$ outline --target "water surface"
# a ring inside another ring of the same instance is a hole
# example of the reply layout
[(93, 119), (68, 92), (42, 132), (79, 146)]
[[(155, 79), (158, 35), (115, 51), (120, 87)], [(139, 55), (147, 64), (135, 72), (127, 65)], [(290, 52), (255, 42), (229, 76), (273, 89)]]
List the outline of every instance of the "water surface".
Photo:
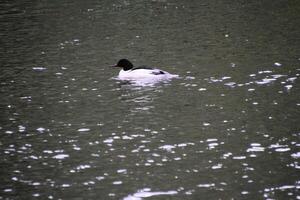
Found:
[[(300, 199), (299, 158), (299, 116), (300, 33), (299, 22), (300, 4), (292, 1), (236, 2), (159, 0), (145, 1), (88, 1), (4, 1), (0, 3), (0, 65), (0, 106), (1, 110), (0, 119), (0, 199), (120, 199), (127, 200), (150, 199)], [(147, 64), (180, 75), (181, 79), (148, 87), (135, 86), (115, 80), (118, 70), (107, 67), (117, 62), (121, 58), (127, 58), (137, 65)]]

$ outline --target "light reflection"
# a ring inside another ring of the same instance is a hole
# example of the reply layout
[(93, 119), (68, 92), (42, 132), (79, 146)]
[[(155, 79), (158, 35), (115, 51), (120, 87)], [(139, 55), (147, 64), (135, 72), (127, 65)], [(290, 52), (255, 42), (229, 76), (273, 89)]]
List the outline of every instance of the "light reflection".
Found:
[(144, 198), (156, 196), (169, 195), (174, 195), (178, 193), (178, 192), (174, 190), (168, 191), (155, 191), (157, 192), (151, 191), (151, 188), (144, 188), (137, 191), (137, 192), (122, 199), (125, 200), (142, 200)]
[[(210, 83), (215, 84), (216, 84), (224, 82), (224, 86), (229, 86), (230, 88), (234, 88), (237, 86), (242, 87), (246, 86), (253, 85), (253, 84), (270, 86), (277, 82), (281, 83), (286, 91), (289, 92), (293, 88), (295, 81), (299, 75), (297, 74), (293, 75), (294, 72), (290, 73), (289, 75), (285, 74), (273, 74), (271, 73), (276, 73), (276, 70), (262, 70), (255, 73), (249, 74), (248, 77), (249, 77), (255, 81), (250, 81), (243, 83), (238, 83), (234, 81), (225, 81), (228, 79), (232, 79), (232, 77), (228, 76), (220, 77), (222, 78), (211, 77), (204, 79)], [(277, 62), (275, 62), (274, 66), (281, 66), (281, 64)], [(249, 92), (256, 90), (253, 88), (248, 89)], [(285, 77), (287, 77), (285, 81), (280, 81)], [(284, 92), (282, 91), (278, 91), (282, 93)]]
[(264, 191), (264, 197), (267, 198), (271, 198), (275, 197), (277, 193), (284, 191), (288, 191), (293, 195), (298, 195), (297, 198), (298, 200), (300, 197), (298, 194), (298, 190), (300, 189), (300, 186), (299, 182), (297, 182), (293, 185), (284, 185), (275, 187), (265, 188)]
[(61, 160), (71, 157), (67, 154), (59, 154), (52, 157), (52, 158), (60, 160)]
[(215, 183), (206, 183), (204, 184), (198, 184), (197, 187), (202, 188), (210, 188), (215, 187)]

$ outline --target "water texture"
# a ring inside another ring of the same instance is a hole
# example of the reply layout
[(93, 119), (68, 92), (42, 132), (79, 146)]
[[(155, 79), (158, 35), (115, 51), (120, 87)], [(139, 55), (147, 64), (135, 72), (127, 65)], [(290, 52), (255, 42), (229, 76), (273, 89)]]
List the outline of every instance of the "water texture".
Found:
[[(300, 157), (300, 110), (299, 86), (300, 66), (300, 1), (215, 1), (143, 0), (105, 1), (0, 1), (0, 199), (119, 199), (123, 200), (170, 199), (300, 199), (299, 161)], [(145, 87), (133, 85), (116, 80), (118, 69), (109, 68), (121, 58), (127, 58), (137, 65), (150, 65), (180, 76), (180, 79)]]

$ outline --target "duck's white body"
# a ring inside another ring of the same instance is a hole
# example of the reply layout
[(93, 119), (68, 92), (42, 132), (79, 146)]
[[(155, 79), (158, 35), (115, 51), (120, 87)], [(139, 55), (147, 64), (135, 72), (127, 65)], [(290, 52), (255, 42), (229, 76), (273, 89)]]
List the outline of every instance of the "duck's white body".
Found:
[(178, 77), (178, 75), (174, 75), (169, 73), (168, 72), (157, 69), (140, 69), (126, 70), (126, 71), (122, 69), (119, 73), (118, 78), (122, 80), (137, 80), (150, 79), (154, 79), (156, 80), (161, 79), (159, 80), (174, 78), (174, 77)]

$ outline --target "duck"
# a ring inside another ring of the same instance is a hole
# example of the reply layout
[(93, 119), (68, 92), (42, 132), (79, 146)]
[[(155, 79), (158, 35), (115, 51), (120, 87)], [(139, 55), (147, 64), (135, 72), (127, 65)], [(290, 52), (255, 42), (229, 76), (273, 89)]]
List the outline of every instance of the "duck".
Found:
[(143, 81), (143, 80), (148, 82), (155, 81), (160, 81), (169, 80), (173, 78), (179, 77), (178, 75), (172, 74), (166, 71), (156, 68), (146, 66), (142, 66), (136, 67), (127, 59), (121, 59), (116, 63), (118, 64), (111, 66), (114, 67), (121, 68), (121, 69), (118, 75), (118, 79), (122, 80)]

